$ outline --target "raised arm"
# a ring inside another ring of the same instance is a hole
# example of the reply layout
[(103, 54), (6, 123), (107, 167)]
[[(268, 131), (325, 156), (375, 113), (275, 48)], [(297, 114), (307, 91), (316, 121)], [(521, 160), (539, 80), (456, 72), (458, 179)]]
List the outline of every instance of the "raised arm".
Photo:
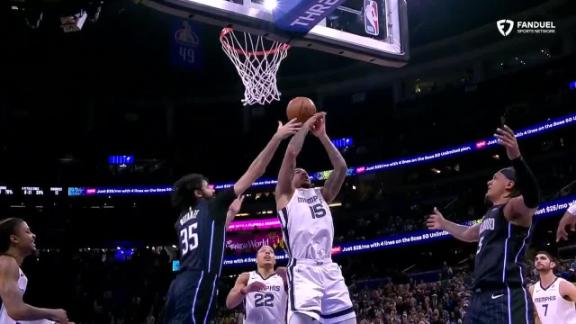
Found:
[(266, 169), (275, 153), (281, 141), (296, 133), (300, 128), (301, 124), (294, 119), (283, 125), (280, 121), (279, 123), (277, 131), (273, 136), (266, 146), (255, 159), (241, 178), (234, 184), (234, 191), (237, 197), (241, 195), (254, 183), (254, 181), (263, 175)]
[(322, 115), (313, 126), (311, 131), (314, 136), (318, 137), (318, 138), (324, 147), (327, 153), (334, 170), (330, 174), (322, 189), (322, 193), (325, 200), (329, 203), (335, 199), (339, 192), (345, 180), (347, 173), (347, 166), (346, 162), (341, 154), (332, 142), (326, 132), (325, 122), (326, 118)]
[(430, 215), (427, 221), (427, 225), (428, 229), (443, 230), (447, 231), (449, 233), (454, 237), (459, 240), (467, 242), (478, 242), (480, 234), (479, 230), (480, 228), (480, 224), (476, 224), (471, 226), (462, 225), (446, 220), (435, 206), (433, 214)]
[(290, 199), (294, 191), (292, 185), (292, 181), (294, 174), (294, 170), (296, 167), (296, 160), (303, 146), (304, 141), (312, 125), (322, 116), (326, 113), (317, 113), (308, 119), (300, 130), (293, 136), (288, 145), (279, 171), (275, 193), (277, 209), (281, 209), (285, 207)]
[(517, 197), (512, 198), (505, 208), (504, 213), (505, 217), (510, 221), (518, 225), (525, 226), (529, 226), (532, 221), (532, 217), (537, 209), (540, 199), (539, 187), (536, 178), (527, 164), (522, 157), (520, 151), (518, 143), (513, 131), (505, 124), (502, 128), (498, 128), (495, 135), (499, 143), (506, 148), (507, 155), (511, 162), (516, 174), (516, 185), (521, 195)]
[(19, 269), (15, 260), (9, 257), (0, 257), (0, 297), (8, 315), (13, 319), (17, 321), (30, 320), (38, 320), (47, 319), (56, 321), (59, 323), (68, 323), (66, 312), (61, 309), (47, 309), (34, 307), (24, 303), (22, 294), (20, 291), (17, 283), (19, 278)]
[(242, 206), (242, 203), (245, 197), (244, 195), (241, 196), (235, 199), (229, 207), (226, 218), (225, 227), (225, 228), (229, 228), (228, 227), (235, 217), (239, 212)]

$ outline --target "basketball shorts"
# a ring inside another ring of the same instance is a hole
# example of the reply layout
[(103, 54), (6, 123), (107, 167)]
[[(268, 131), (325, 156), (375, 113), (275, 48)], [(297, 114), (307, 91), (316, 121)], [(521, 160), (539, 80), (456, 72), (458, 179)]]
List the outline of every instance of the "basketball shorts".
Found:
[(478, 289), (474, 290), (470, 306), (465, 315), (465, 324), (529, 324), (533, 323), (533, 311), (531, 298), (528, 291), (521, 287), (519, 288), (487, 289), (488, 290)]
[(289, 283), (288, 296), (287, 323), (290, 323), (291, 316), (295, 313), (302, 313), (311, 317), (323, 323), (335, 323), (356, 317), (350, 297), (348, 289), (346, 285), (339, 266), (329, 259), (325, 260), (292, 259), (289, 263), (288, 268), (288, 279)]
[(166, 305), (164, 312), (164, 324), (202, 324), (209, 323), (214, 312), (216, 296), (218, 276), (202, 271), (181, 271), (175, 278), (169, 287)]

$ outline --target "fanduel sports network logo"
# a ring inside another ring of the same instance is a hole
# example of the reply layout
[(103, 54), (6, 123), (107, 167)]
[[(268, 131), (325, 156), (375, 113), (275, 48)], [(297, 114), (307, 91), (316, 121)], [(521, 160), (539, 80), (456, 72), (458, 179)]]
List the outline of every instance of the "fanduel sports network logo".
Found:
[(514, 22), (512, 20), (508, 20), (505, 19), (497, 21), (497, 27), (499, 32), (504, 36), (508, 36), (512, 31), (514, 26)]
[(289, 31), (306, 33), (309, 31), (338, 7), (345, 0), (291, 0), (289, 1), (279, 1), (279, 6), (274, 10), (275, 25), (280, 28)]
[(556, 31), (556, 27), (553, 21), (514, 21), (507, 19), (504, 19), (497, 21), (496, 25), (501, 35), (506, 36), (510, 35), (515, 28), (517, 34), (554, 34)]

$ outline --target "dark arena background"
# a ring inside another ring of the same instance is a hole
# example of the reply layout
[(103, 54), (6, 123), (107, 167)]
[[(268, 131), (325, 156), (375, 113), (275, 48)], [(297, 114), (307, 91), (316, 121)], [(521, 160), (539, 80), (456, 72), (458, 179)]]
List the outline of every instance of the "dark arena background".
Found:
[[(556, 274), (575, 283), (576, 234), (557, 244), (556, 232), (560, 218), (576, 197), (576, 21), (570, 0), (533, 1), (502, 1), (408, 0), (402, 41), (408, 54), (388, 66), (293, 45), (276, 75), (281, 99), (264, 105), (242, 106), (244, 86), (218, 40), (221, 27), (196, 21), (190, 22), (195, 41), (185, 46), (173, 40), (174, 33), (182, 28), (184, 18), (154, 9), (143, 1), (103, 0), (3, 0), (0, 7), (0, 218), (22, 217), (36, 235), (37, 255), (27, 258), (21, 267), (30, 281), (23, 300), (32, 305), (65, 309), (74, 323), (160, 323), (170, 282), (178, 271), (178, 239), (173, 227), (178, 215), (169, 202), (173, 181), (190, 172), (203, 173), (218, 190), (237, 180), (275, 131), (278, 119), (286, 123), (286, 105), (292, 97), (305, 96), (314, 100), (318, 109), (327, 112), (327, 132), (346, 160), (349, 173), (337, 199), (331, 204), (335, 233), (332, 257), (342, 268), (359, 323), (462, 323), (470, 303), (472, 278), (477, 244), (457, 241), (445, 232), (427, 230), (426, 221), (435, 206), (450, 220), (461, 223), (479, 221), (487, 210), (483, 197), (493, 173), (510, 164), (505, 149), (496, 143), (493, 132), (504, 122), (516, 132), (522, 154), (536, 175), (543, 197), (533, 222), (533, 236), (523, 260), (527, 282), (538, 281), (533, 260), (536, 251), (545, 250), (560, 259)], [(237, 323), (243, 309), (226, 310), (225, 299), (240, 272), (255, 270), (254, 255), (263, 243), (275, 248), (278, 265), (286, 265), (287, 256), (274, 201), (274, 184), (286, 145), (282, 144), (261, 180), (248, 191), (241, 210), (227, 231), (224, 267), (218, 290), (214, 323)], [(310, 135), (298, 160), (319, 186), (329, 176), (330, 162), (319, 142)], [(501, 20), (551, 22), (531, 29), (516, 24), (506, 37), (496, 23)], [(345, 26), (345, 18), (332, 19)], [(77, 16), (67, 25), (64, 18)]]

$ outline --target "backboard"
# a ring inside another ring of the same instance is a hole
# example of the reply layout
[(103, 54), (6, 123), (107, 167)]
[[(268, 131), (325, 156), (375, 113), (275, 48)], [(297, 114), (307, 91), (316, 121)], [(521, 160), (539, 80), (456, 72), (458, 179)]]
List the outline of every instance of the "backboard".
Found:
[(334, 10), (306, 32), (297, 32), (287, 29), (279, 21), (274, 8), (277, 2), (295, 0), (141, 0), (140, 3), (166, 13), (222, 27), (228, 27), (288, 43), (293, 46), (303, 47), (389, 67), (400, 67), (406, 64), (409, 56), (408, 41), (407, 9), (405, 0), (318, 0), (300, 1), (309, 3), (342, 2)]

